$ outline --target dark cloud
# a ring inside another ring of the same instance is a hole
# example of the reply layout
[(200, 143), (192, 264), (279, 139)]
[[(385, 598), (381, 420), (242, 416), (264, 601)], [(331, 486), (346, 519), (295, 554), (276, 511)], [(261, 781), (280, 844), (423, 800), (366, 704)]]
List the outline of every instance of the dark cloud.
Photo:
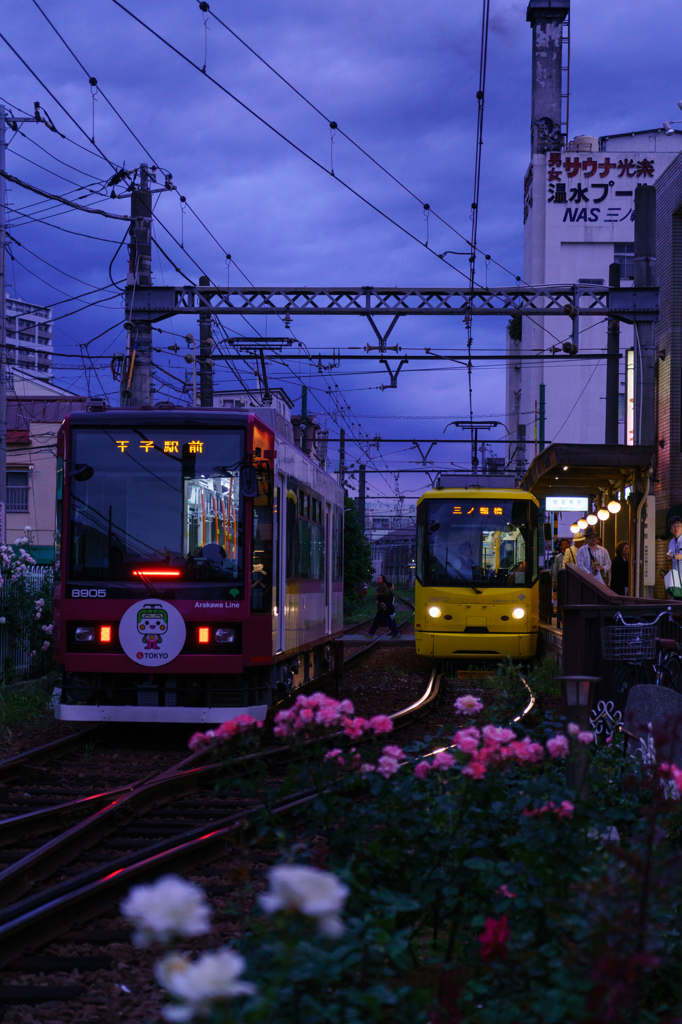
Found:
[[(270, 284), (450, 284), (464, 279), (298, 154), (108, 0), (44, 0), (46, 12), (160, 166), (171, 171), (181, 192), (251, 281)], [(436, 1), (367, 4), (358, 0), (235, 3), (213, 0), (211, 8), (323, 111), (452, 225), (469, 234), (480, 35), (480, 5)], [(676, 4), (662, 0), (655, 4), (573, 1), (571, 128), (596, 134), (653, 126), (675, 114), (679, 32)], [(523, 2), (500, 0), (491, 17), (479, 242), (512, 276), (479, 261), (478, 279), (510, 284), (522, 264), (522, 183), (528, 160), (531, 37)], [(310, 385), (314, 407), (333, 412), (328, 386), (344, 395), (365, 430), (438, 436), (446, 423), (371, 420), (371, 415), (463, 416), (468, 412), (466, 373), (462, 366), (402, 373), (398, 390), (371, 390), (389, 379), (379, 368), (349, 375), (344, 366), (332, 383), (298, 363), (281, 377), (293, 398), (300, 396), (300, 378)], [(207, 71), (326, 168), (330, 166), (330, 127), (212, 19), (208, 20)], [(105, 283), (115, 246), (79, 238), (43, 225), (23, 224), (12, 233), (56, 270), (15, 245), (9, 279), (26, 299), (44, 304), (87, 289), (59, 271), (97, 286)], [(5, 6), (2, 31), (89, 136), (92, 131), (92, 97), (86, 77), (29, 0)], [(108, 163), (50, 134), (42, 125), (30, 125), (10, 146), (9, 171), (55, 193), (75, 188), (50, 174), (50, 169), (79, 185), (89, 176), (107, 177)], [(336, 133), (333, 149), (334, 172), (424, 242), (427, 226), (422, 207)], [(173, 194), (159, 196), (156, 214), (178, 242), (157, 226), (158, 241), (189, 277), (199, 276), (195, 262), (215, 280), (227, 281), (225, 255)], [(195, 0), (128, 0), (130, 8), (195, 62), (204, 63), (205, 25)], [(86, 139), (11, 53), (4, 51), (2, 96), (12, 105), (31, 111), (37, 98), (65, 134), (91, 150)], [(294, 329), (308, 347), (362, 345), (374, 341), (367, 325), (353, 319), (295, 318)], [(135, 166), (148, 157), (100, 97), (95, 100), (95, 140), (112, 162)], [(122, 318), (119, 299), (56, 323), (58, 348), (67, 354)], [(466, 335), (459, 319), (402, 321), (390, 340), (405, 347), (462, 346)], [(502, 416), (504, 370), (479, 364), (474, 373), (475, 414)], [(120, 242), (122, 224), (70, 212), (51, 223)], [(475, 324), (475, 345), (489, 349), (503, 346), (504, 320), (483, 318)], [(429, 242), (436, 251), (463, 248), (460, 238), (430, 217)], [(58, 370), (59, 380), (114, 393), (109, 371), (104, 368), (97, 379)], [(115, 329), (89, 347), (92, 354), (120, 352), (125, 338)], [(36, 197), (13, 187), (8, 196), (16, 210), (36, 211)], [(160, 255), (154, 267), (158, 283), (177, 281), (177, 275)], [(161, 325), (182, 334), (193, 326), (187, 319)], [(115, 279), (126, 272), (123, 249), (114, 262)], [(32, 143), (38, 143), (77, 170), (59, 165)], [(162, 358), (162, 365), (182, 377), (177, 360)], [(271, 316), (266, 329), (281, 334), (281, 325)], [(466, 256), (450, 257), (464, 271)], [(243, 280), (232, 265), (230, 283)], [(250, 331), (242, 320), (227, 326)]]

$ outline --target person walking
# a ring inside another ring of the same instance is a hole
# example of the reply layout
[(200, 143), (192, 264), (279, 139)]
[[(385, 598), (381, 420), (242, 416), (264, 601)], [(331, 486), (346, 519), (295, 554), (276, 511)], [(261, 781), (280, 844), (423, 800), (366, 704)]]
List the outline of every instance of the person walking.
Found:
[(615, 556), (611, 565), (611, 578), (610, 587), (613, 592), (623, 596), (627, 595), (629, 580), (629, 545), (627, 541), (620, 541), (616, 547)]
[(592, 526), (588, 528), (585, 532), (585, 545), (578, 550), (577, 561), (577, 566), (601, 582), (608, 586), (610, 577), (611, 561), (607, 551), (599, 543), (599, 536)]
[(372, 638), (378, 627), (383, 626), (391, 630), (391, 634), (395, 638), (400, 635), (394, 620), (391, 616), (394, 614), (394, 606), (393, 599), (389, 585), (383, 576), (379, 575), (377, 578), (377, 590), (375, 600), (377, 607), (377, 611), (374, 619), (370, 627), (368, 635)]

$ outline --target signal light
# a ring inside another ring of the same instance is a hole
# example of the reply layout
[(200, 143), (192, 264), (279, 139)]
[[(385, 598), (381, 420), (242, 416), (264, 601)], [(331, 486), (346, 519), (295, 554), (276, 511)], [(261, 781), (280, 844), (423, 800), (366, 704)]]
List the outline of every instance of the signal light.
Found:
[(107, 643), (111, 642), (112, 638), (112, 627), (109, 625), (100, 625), (100, 631), (99, 640), (103, 643)]
[(198, 643), (202, 644), (206, 644), (210, 642), (210, 627), (199, 627), (197, 633)]

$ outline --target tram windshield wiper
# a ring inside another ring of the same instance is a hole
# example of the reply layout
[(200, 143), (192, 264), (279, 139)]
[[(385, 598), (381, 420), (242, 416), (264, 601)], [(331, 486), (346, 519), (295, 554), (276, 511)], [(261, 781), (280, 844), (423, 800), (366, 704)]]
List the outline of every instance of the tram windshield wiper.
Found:
[(446, 560), (446, 568), (449, 567), (455, 571), (461, 579), (471, 587), (474, 591), (478, 595), (482, 594), (482, 591), (476, 588), (472, 581), (468, 580), (461, 571), (454, 566), (449, 560)]

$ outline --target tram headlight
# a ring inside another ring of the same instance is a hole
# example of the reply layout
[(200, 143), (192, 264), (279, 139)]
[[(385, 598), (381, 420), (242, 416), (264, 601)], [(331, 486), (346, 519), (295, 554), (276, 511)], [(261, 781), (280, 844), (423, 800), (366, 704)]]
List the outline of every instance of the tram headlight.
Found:
[(235, 643), (235, 632), (234, 628), (218, 628), (215, 633), (215, 641), (218, 643)]
[(437, 606), (431, 606), (428, 610), (429, 615), (433, 618), (437, 618), (441, 616), (441, 609)]
[(76, 628), (75, 633), (75, 640), (81, 642), (92, 642), (95, 638), (95, 634), (94, 627), (90, 626), (81, 626)]
[(513, 609), (512, 614), (513, 617), (518, 620), (522, 619), (525, 615), (525, 609), (520, 607)]

